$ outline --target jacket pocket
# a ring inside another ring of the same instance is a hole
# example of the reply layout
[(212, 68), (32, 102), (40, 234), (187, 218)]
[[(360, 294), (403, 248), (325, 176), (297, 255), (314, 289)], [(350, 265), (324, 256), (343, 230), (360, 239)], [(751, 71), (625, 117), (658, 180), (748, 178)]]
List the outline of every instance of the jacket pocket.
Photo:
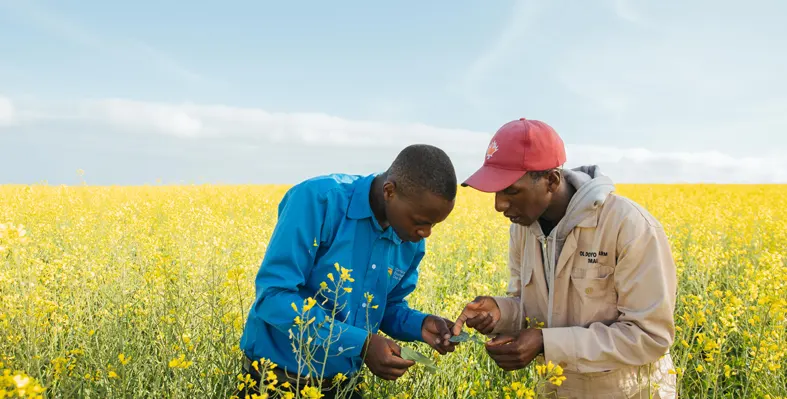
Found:
[(591, 268), (575, 268), (572, 272), (570, 278), (574, 289), (572, 293), (574, 309), (572, 311), (575, 320), (583, 324), (595, 321), (613, 320), (617, 314), (617, 296), (614, 283), (614, 268), (607, 266), (599, 266)]

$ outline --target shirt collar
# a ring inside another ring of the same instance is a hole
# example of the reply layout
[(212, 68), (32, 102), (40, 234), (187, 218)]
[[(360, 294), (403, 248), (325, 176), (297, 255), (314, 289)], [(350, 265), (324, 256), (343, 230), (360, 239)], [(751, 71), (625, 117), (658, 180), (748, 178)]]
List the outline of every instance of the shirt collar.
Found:
[(402, 240), (391, 227), (383, 231), (376, 218), (374, 217), (369, 199), (372, 182), (379, 173), (363, 176), (357, 183), (350, 200), (347, 214), (350, 219), (362, 219), (369, 218), (375, 229), (383, 235), (397, 244), (401, 244)]

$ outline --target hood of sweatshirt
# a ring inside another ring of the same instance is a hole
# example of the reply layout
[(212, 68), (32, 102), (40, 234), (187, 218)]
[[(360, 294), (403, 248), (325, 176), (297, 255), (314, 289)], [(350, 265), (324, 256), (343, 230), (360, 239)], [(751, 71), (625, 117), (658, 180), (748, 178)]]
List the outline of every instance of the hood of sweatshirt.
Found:
[(567, 183), (572, 185), (576, 190), (569, 203), (564, 216), (550, 234), (550, 238), (554, 240), (556, 246), (554, 256), (559, 257), (566, 238), (575, 227), (587, 218), (595, 214), (597, 208), (605, 202), (610, 193), (614, 191), (615, 187), (611, 179), (602, 173), (597, 165), (587, 165), (563, 170), (563, 175)]
[(607, 198), (609, 194), (615, 190), (615, 186), (610, 178), (600, 172), (599, 166), (594, 165), (589, 165), (566, 170), (564, 171), (564, 175), (566, 182), (572, 185), (576, 190), (568, 205), (566, 213), (556, 228), (556, 238), (561, 241), (581, 222), (588, 217), (595, 213), (597, 208), (602, 205)]

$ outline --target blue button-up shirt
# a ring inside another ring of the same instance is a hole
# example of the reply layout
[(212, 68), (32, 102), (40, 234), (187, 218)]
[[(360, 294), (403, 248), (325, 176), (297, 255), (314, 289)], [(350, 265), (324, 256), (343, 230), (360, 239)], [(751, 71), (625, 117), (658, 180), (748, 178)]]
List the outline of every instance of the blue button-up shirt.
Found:
[[(349, 270), (354, 282), (346, 281), (342, 284), (352, 292), (341, 291), (330, 344), (325, 341), (329, 334), (330, 322), (325, 323), (315, 333), (314, 329), (330, 315), (335, 304), (321, 295), (307, 316), (315, 320), (309, 328), (313, 348), (317, 348), (313, 358), (319, 360), (312, 365), (320, 372), (325, 355), (324, 347), (328, 345), (328, 355), (323, 377), (331, 377), (340, 372), (348, 375), (359, 370), (363, 364), (361, 352), (367, 336), (380, 330), (400, 341), (422, 341), (421, 327), (426, 314), (410, 308), (405, 299), (415, 288), (418, 276), (418, 266), (425, 253), (425, 242), (403, 242), (390, 227), (383, 230), (373, 215), (369, 200), (370, 186), (375, 175), (364, 176), (339, 174), (311, 178), (296, 185), (286, 192), (278, 207), (278, 219), (256, 279), (256, 298), (250, 310), (239, 346), (251, 360), (269, 359), (290, 373), (298, 373), (298, 363), (289, 334), (298, 332), (292, 303), (302, 310), (305, 298), (314, 296), (324, 281), (331, 288), (334, 284), (326, 277), (330, 272), (337, 282), (342, 274), (336, 270), (335, 263)], [(369, 304), (367, 293), (374, 296)], [(334, 294), (325, 294), (331, 300)]]

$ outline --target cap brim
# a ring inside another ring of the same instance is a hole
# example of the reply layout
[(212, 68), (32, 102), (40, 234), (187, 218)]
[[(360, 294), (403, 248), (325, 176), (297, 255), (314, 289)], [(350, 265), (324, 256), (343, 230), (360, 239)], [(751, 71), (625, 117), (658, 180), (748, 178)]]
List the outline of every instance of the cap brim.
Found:
[(465, 187), (469, 186), (483, 192), (494, 193), (505, 189), (521, 178), (527, 172), (516, 170), (511, 170), (495, 168), (490, 166), (483, 166), (464, 181), (461, 186)]

